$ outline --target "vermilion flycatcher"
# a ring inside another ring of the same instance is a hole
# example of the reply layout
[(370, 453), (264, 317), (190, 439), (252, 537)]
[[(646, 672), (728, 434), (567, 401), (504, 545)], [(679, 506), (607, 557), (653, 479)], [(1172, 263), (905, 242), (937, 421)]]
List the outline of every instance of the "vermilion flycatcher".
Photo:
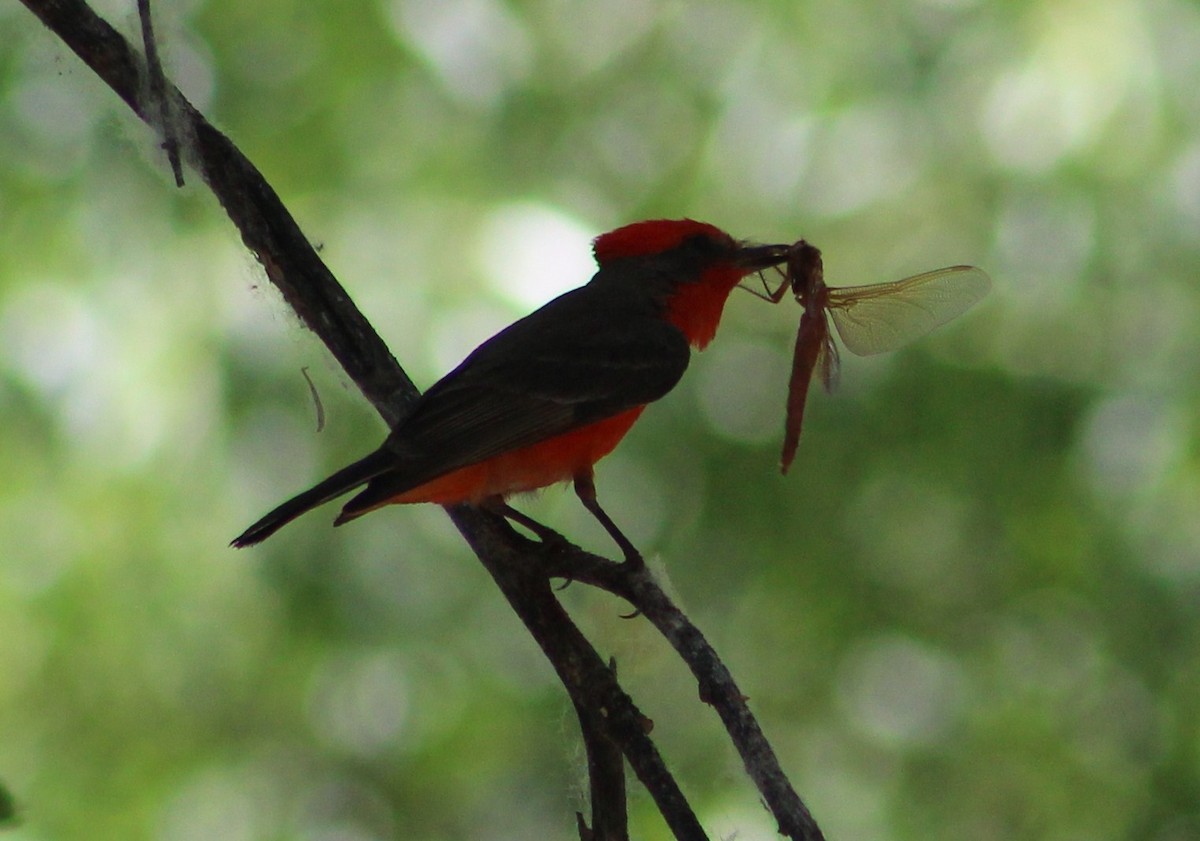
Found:
[(643, 221), (603, 234), (593, 242), (598, 271), (588, 284), (564, 294), (479, 345), (461, 364), (425, 392), (377, 450), (274, 509), (233, 541), (238, 548), (257, 543), (305, 512), (364, 484), (365, 488), (345, 505), (335, 526), (387, 504), (420, 502), (487, 505), (528, 525), (528, 520), (503, 504), (506, 497), (571, 479), (582, 504), (596, 517), (632, 561), (640, 556), (596, 501), (592, 466), (613, 450), (647, 406), (672, 390), (688, 366), (691, 346), (702, 350), (715, 335), (728, 294), (745, 276), (786, 262), (790, 245), (747, 245), (709, 224), (686, 219)]

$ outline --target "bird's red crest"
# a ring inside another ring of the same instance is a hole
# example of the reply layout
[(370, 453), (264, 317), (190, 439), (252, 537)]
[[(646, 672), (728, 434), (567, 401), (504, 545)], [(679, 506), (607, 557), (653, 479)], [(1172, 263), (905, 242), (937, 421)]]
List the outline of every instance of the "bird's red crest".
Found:
[(594, 240), (593, 251), (598, 264), (602, 265), (617, 259), (664, 252), (673, 249), (689, 238), (697, 236), (705, 236), (715, 240), (733, 242), (729, 235), (712, 225), (689, 219), (672, 220), (660, 219), (633, 223), (601, 235)]

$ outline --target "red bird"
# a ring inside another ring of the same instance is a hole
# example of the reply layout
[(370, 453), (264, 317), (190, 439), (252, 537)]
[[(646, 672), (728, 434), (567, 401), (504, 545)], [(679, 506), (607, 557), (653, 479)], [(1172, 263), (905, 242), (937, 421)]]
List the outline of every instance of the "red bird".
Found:
[(790, 245), (745, 245), (712, 225), (686, 219), (642, 221), (604, 234), (593, 241), (598, 270), (589, 283), (556, 298), (486, 341), (420, 397), (409, 415), (399, 422), (379, 449), (277, 507), (232, 541), (237, 548), (258, 543), (301, 514), (365, 484), (365, 488), (346, 504), (334, 525), (339, 525), (387, 504), (427, 502), (448, 505), (463, 503), (488, 506), (527, 526), (532, 522), (504, 504), (505, 497), (572, 479), (578, 498), (612, 536), (629, 561), (641, 560), (636, 550), (597, 503), (592, 466), (615, 448), (648, 404), (666, 395), (677, 383), (688, 366), (691, 346), (702, 350), (714, 337), (729, 293), (746, 276), (786, 262)]

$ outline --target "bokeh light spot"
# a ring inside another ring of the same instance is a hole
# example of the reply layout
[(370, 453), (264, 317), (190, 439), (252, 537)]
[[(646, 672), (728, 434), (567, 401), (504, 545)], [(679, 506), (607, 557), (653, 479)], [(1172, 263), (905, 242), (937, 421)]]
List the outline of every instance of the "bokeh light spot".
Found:
[(883, 637), (861, 644), (848, 655), (841, 665), (837, 682), (839, 706), (852, 723), (865, 734), (886, 745), (898, 748), (919, 745), (931, 745), (945, 738), (956, 724), (965, 696), (965, 679), (958, 664), (946, 655), (929, 646), (905, 637)]
[(386, 650), (375, 652), (336, 652), (320, 665), (313, 676), (308, 705), (310, 720), (319, 738), (353, 755), (369, 757), (395, 744), (404, 730), (408, 714), (409, 680), (405, 666), (395, 653)]
[(503, 205), (493, 212), (484, 225), (478, 252), (479, 269), (498, 294), (522, 309), (532, 310), (560, 294), (588, 282), (596, 268), (591, 256), (591, 233), (584, 223), (552, 207), (530, 203)]
[(716, 432), (726, 438), (745, 443), (762, 443), (781, 436), (786, 383), (788, 379), (789, 361), (778, 344), (728, 337), (723, 341), (715, 344), (707, 351), (703, 367), (699, 366), (698, 394), (701, 411)]
[(389, 7), (391, 22), (398, 36), (428, 61), (449, 93), (464, 103), (480, 106), (492, 106), (514, 85), (527, 77), (532, 67), (532, 48), (526, 29), (505, 4), (491, 0), (419, 0), (412, 2), (395, 1)]

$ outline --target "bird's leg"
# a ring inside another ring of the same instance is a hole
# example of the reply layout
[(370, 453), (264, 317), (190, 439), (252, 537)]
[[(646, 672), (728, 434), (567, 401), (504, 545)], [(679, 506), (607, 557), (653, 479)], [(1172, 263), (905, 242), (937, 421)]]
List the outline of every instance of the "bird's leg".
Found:
[(524, 527), (534, 534), (539, 540), (548, 545), (562, 545), (568, 542), (566, 538), (556, 531), (544, 525), (507, 504), (501, 496), (494, 496), (485, 501), (484, 507), (503, 517)]
[(625, 556), (625, 562), (633, 567), (644, 566), (644, 559), (628, 538), (624, 535), (597, 501), (592, 471), (590, 469), (575, 475), (574, 480), (574, 489), (582, 504), (597, 520), (614, 540)]

